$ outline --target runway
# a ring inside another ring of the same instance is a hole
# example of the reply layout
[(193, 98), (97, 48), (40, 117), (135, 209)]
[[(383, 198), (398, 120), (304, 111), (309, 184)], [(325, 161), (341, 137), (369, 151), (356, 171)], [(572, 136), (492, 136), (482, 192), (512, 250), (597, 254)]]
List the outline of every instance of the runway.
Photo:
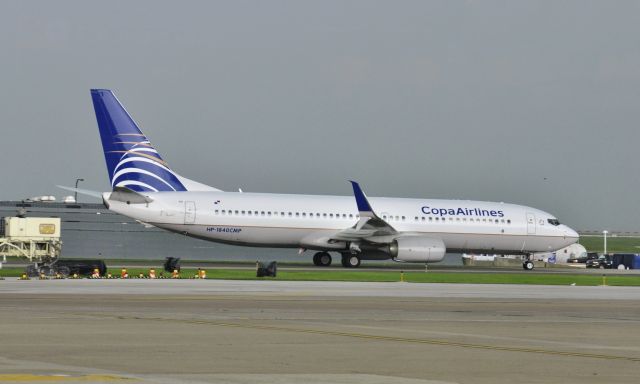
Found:
[(281, 383), (543, 383), (558, 381), (565, 383), (635, 383), (640, 365), (640, 288), (438, 284), (194, 280), (94, 280), (28, 281), (0, 280), (0, 381), (168, 382)]

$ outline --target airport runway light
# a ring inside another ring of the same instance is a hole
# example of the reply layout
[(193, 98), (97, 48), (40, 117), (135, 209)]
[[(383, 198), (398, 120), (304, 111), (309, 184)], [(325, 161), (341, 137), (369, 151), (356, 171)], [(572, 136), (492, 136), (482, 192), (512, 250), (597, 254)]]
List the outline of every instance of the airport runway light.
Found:
[(608, 232), (607, 230), (603, 230), (602, 232), (604, 237), (604, 253), (606, 256), (607, 252), (607, 236)]
[(78, 184), (80, 181), (84, 181), (84, 179), (82, 178), (77, 178), (75, 184), (76, 191), (75, 191), (74, 195), (74, 199), (77, 204), (78, 201), (78, 194), (77, 192)]

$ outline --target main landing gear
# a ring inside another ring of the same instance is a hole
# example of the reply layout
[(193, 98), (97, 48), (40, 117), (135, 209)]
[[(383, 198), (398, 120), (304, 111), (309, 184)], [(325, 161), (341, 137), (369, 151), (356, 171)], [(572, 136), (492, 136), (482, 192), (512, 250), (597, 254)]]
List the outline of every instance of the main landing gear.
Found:
[(332, 258), (330, 254), (327, 252), (317, 252), (313, 257), (313, 261), (314, 265), (322, 267), (326, 267), (330, 266), (332, 262)]
[[(356, 268), (360, 266), (361, 262), (360, 256), (356, 254), (346, 253), (342, 253), (341, 262), (343, 267), (348, 268)], [(324, 267), (328, 267), (332, 264), (332, 259), (331, 255), (327, 252), (316, 252), (313, 257), (313, 262), (315, 266)]]
[(361, 260), (359, 256), (355, 254), (347, 253), (343, 253), (342, 256), (342, 263), (343, 267), (348, 268), (356, 268), (360, 266), (361, 262)]

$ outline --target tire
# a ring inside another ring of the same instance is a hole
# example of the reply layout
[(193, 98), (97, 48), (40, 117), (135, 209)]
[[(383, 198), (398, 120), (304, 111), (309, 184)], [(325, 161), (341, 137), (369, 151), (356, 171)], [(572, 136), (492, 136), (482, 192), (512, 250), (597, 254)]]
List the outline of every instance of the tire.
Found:
[(346, 263), (348, 268), (356, 268), (360, 266), (361, 262), (360, 257), (356, 255), (349, 255), (346, 259)]
[(332, 259), (331, 255), (327, 252), (320, 252), (316, 255), (318, 255), (318, 265), (322, 267), (328, 267), (332, 264)]
[(351, 254), (342, 254), (341, 261), (341, 263), (344, 268), (349, 268), (348, 259), (350, 255)]
[(321, 266), (320, 261), (320, 254), (323, 252), (319, 252), (315, 254), (314, 253), (313, 260), (313, 264), (316, 266)]
[(531, 261), (525, 261), (523, 264), (523, 269), (530, 271), (534, 269), (534, 263)]

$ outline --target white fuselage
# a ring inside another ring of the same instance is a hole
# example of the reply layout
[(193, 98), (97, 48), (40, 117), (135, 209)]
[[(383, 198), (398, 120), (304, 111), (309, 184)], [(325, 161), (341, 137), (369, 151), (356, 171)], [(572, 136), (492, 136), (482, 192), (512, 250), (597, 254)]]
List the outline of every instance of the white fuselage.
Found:
[[(296, 248), (344, 251), (344, 243), (325, 243), (327, 238), (358, 223), (358, 211), (353, 196), (331, 196), (212, 192), (159, 192), (144, 194), (154, 201), (147, 203), (131, 203), (109, 200), (109, 193), (104, 193), (104, 200), (111, 210), (164, 229), (211, 241), (246, 246)], [(524, 254), (557, 250), (577, 241), (578, 235), (573, 229), (558, 223), (552, 215), (534, 208), (510, 204), (473, 201), (393, 198), (368, 198), (377, 215), (401, 233), (429, 236), (443, 240), (448, 252), (465, 252), (516, 253)]]

